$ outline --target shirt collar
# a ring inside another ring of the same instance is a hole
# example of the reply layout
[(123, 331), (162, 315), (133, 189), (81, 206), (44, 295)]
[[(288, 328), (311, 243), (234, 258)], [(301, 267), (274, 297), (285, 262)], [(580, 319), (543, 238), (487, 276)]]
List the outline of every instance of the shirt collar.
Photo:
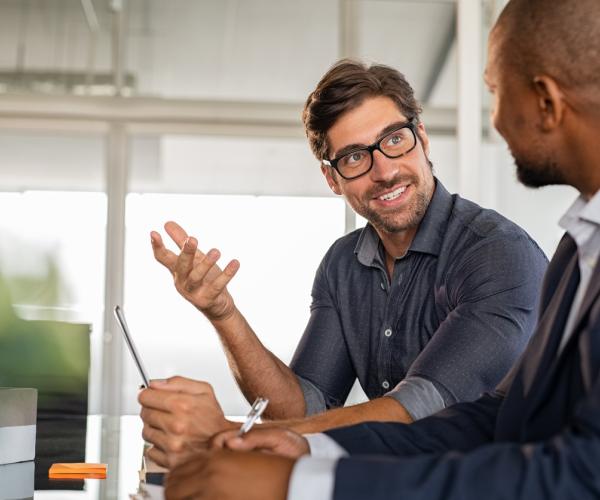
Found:
[(583, 222), (591, 223), (596, 225), (600, 225), (600, 191), (599, 191), (588, 201), (581, 195), (576, 199), (567, 211), (561, 218), (559, 224), (563, 229), (569, 232), (577, 225)]
[[(448, 219), (452, 210), (453, 201), (452, 197), (439, 180), (435, 177), (435, 189), (431, 200), (408, 251), (439, 255)], [(360, 263), (367, 266), (372, 265), (376, 259), (380, 260), (378, 251), (381, 240), (372, 225), (369, 222), (361, 232), (354, 251)]]

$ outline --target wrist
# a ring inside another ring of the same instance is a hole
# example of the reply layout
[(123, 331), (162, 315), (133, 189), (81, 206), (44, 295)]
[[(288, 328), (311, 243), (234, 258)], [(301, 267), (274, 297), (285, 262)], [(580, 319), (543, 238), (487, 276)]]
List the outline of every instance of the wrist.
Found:
[(222, 324), (231, 321), (234, 317), (238, 311), (233, 300), (230, 305), (223, 308), (223, 310), (216, 313), (212, 313), (205, 311), (201, 311), (213, 325), (216, 329)]

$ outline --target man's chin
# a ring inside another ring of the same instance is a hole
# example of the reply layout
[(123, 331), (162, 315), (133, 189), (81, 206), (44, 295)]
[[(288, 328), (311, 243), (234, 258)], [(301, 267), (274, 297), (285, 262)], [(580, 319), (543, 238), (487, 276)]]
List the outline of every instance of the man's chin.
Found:
[(540, 180), (535, 175), (531, 175), (531, 172), (528, 171), (521, 168), (517, 167), (516, 174), (519, 182), (526, 187), (536, 189), (544, 186), (545, 184), (540, 183)]
[(398, 218), (390, 217), (388, 218), (379, 216), (375, 216), (370, 219), (369, 220), (374, 227), (386, 233), (391, 234), (401, 233), (418, 226), (420, 219), (414, 220), (417, 218), (410, 218), (407, 220), (398, 220)]
[(565, 181), (558, 168), (555, 164), (550, 164), (538, 167), (526, 166), (517, 162), (516, 163), (516, 167), (517, 180), (525, 186), (531, 188), (538, 188), (550, 185), (558, 185), (565, 184)]

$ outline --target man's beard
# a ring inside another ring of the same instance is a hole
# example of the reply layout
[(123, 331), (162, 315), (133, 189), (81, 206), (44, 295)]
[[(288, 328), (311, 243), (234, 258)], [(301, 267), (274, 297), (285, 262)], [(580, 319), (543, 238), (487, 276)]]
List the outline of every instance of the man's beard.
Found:
[(432, 193), (423, 188), (423, 182), (419, 183), (418, 179), (414, 178), (410, 180), (411, 185), (416, 191), (410, 205), (403, 207), (401, 211), (403, 215), (398, 221), (399, 211), (388, 213), (381, 213), (375, 210), (370, 207), (368, 201), (374, 197), (379, 193), (391, 188), (402, 181), (399, 179), (395, 179), (383, 186), (378, 186), (376, 194), (373, 189), (366, 196), (367, 202), (352, 207), (356, 212), (370, 222), (375, 228), (380, 229), (388, 233), (398, 233), (418, 226), (420, 223), (428, 207)]
[(517, 177), (522, 184), (528, 187), (537, 188), (549, 185), (561, 185), (566, 183), (563, 173), (557, 163), (549, 159), (542, 160), (538, 162), (525, 160), (521, 157), (513, 156), (515, 161)]

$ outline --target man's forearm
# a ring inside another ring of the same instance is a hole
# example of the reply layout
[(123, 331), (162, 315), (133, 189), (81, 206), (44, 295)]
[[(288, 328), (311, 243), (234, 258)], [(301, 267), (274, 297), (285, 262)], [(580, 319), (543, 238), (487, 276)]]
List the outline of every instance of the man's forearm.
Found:
[(303, 393), (294, 373), (262, 344), (239, 310), (235, 308), (234, 312), (227, 318), (212, 322), (220, 337), (232, 372), (245, 397), (251, 402), (258, 396), (269, 398), (270, 403), (264, 415), (270, 419), (280, 419), (299, 418), (305, 415), (305, 406)]
[(389, 397), (382, 397), (368, 402), (352, 406), (331, 410), (317, 415), (302, 419), (297, 419), (273, 423), (276, 425), (282, 425), (288, 427), (297, 432), (303, 434), (321, 432), (338, 427), (352, 425), (368, 421), (392, 421), (404, 423), (411, 423), (412, 419), (410, 415), (402, 405), (394, 399)]

